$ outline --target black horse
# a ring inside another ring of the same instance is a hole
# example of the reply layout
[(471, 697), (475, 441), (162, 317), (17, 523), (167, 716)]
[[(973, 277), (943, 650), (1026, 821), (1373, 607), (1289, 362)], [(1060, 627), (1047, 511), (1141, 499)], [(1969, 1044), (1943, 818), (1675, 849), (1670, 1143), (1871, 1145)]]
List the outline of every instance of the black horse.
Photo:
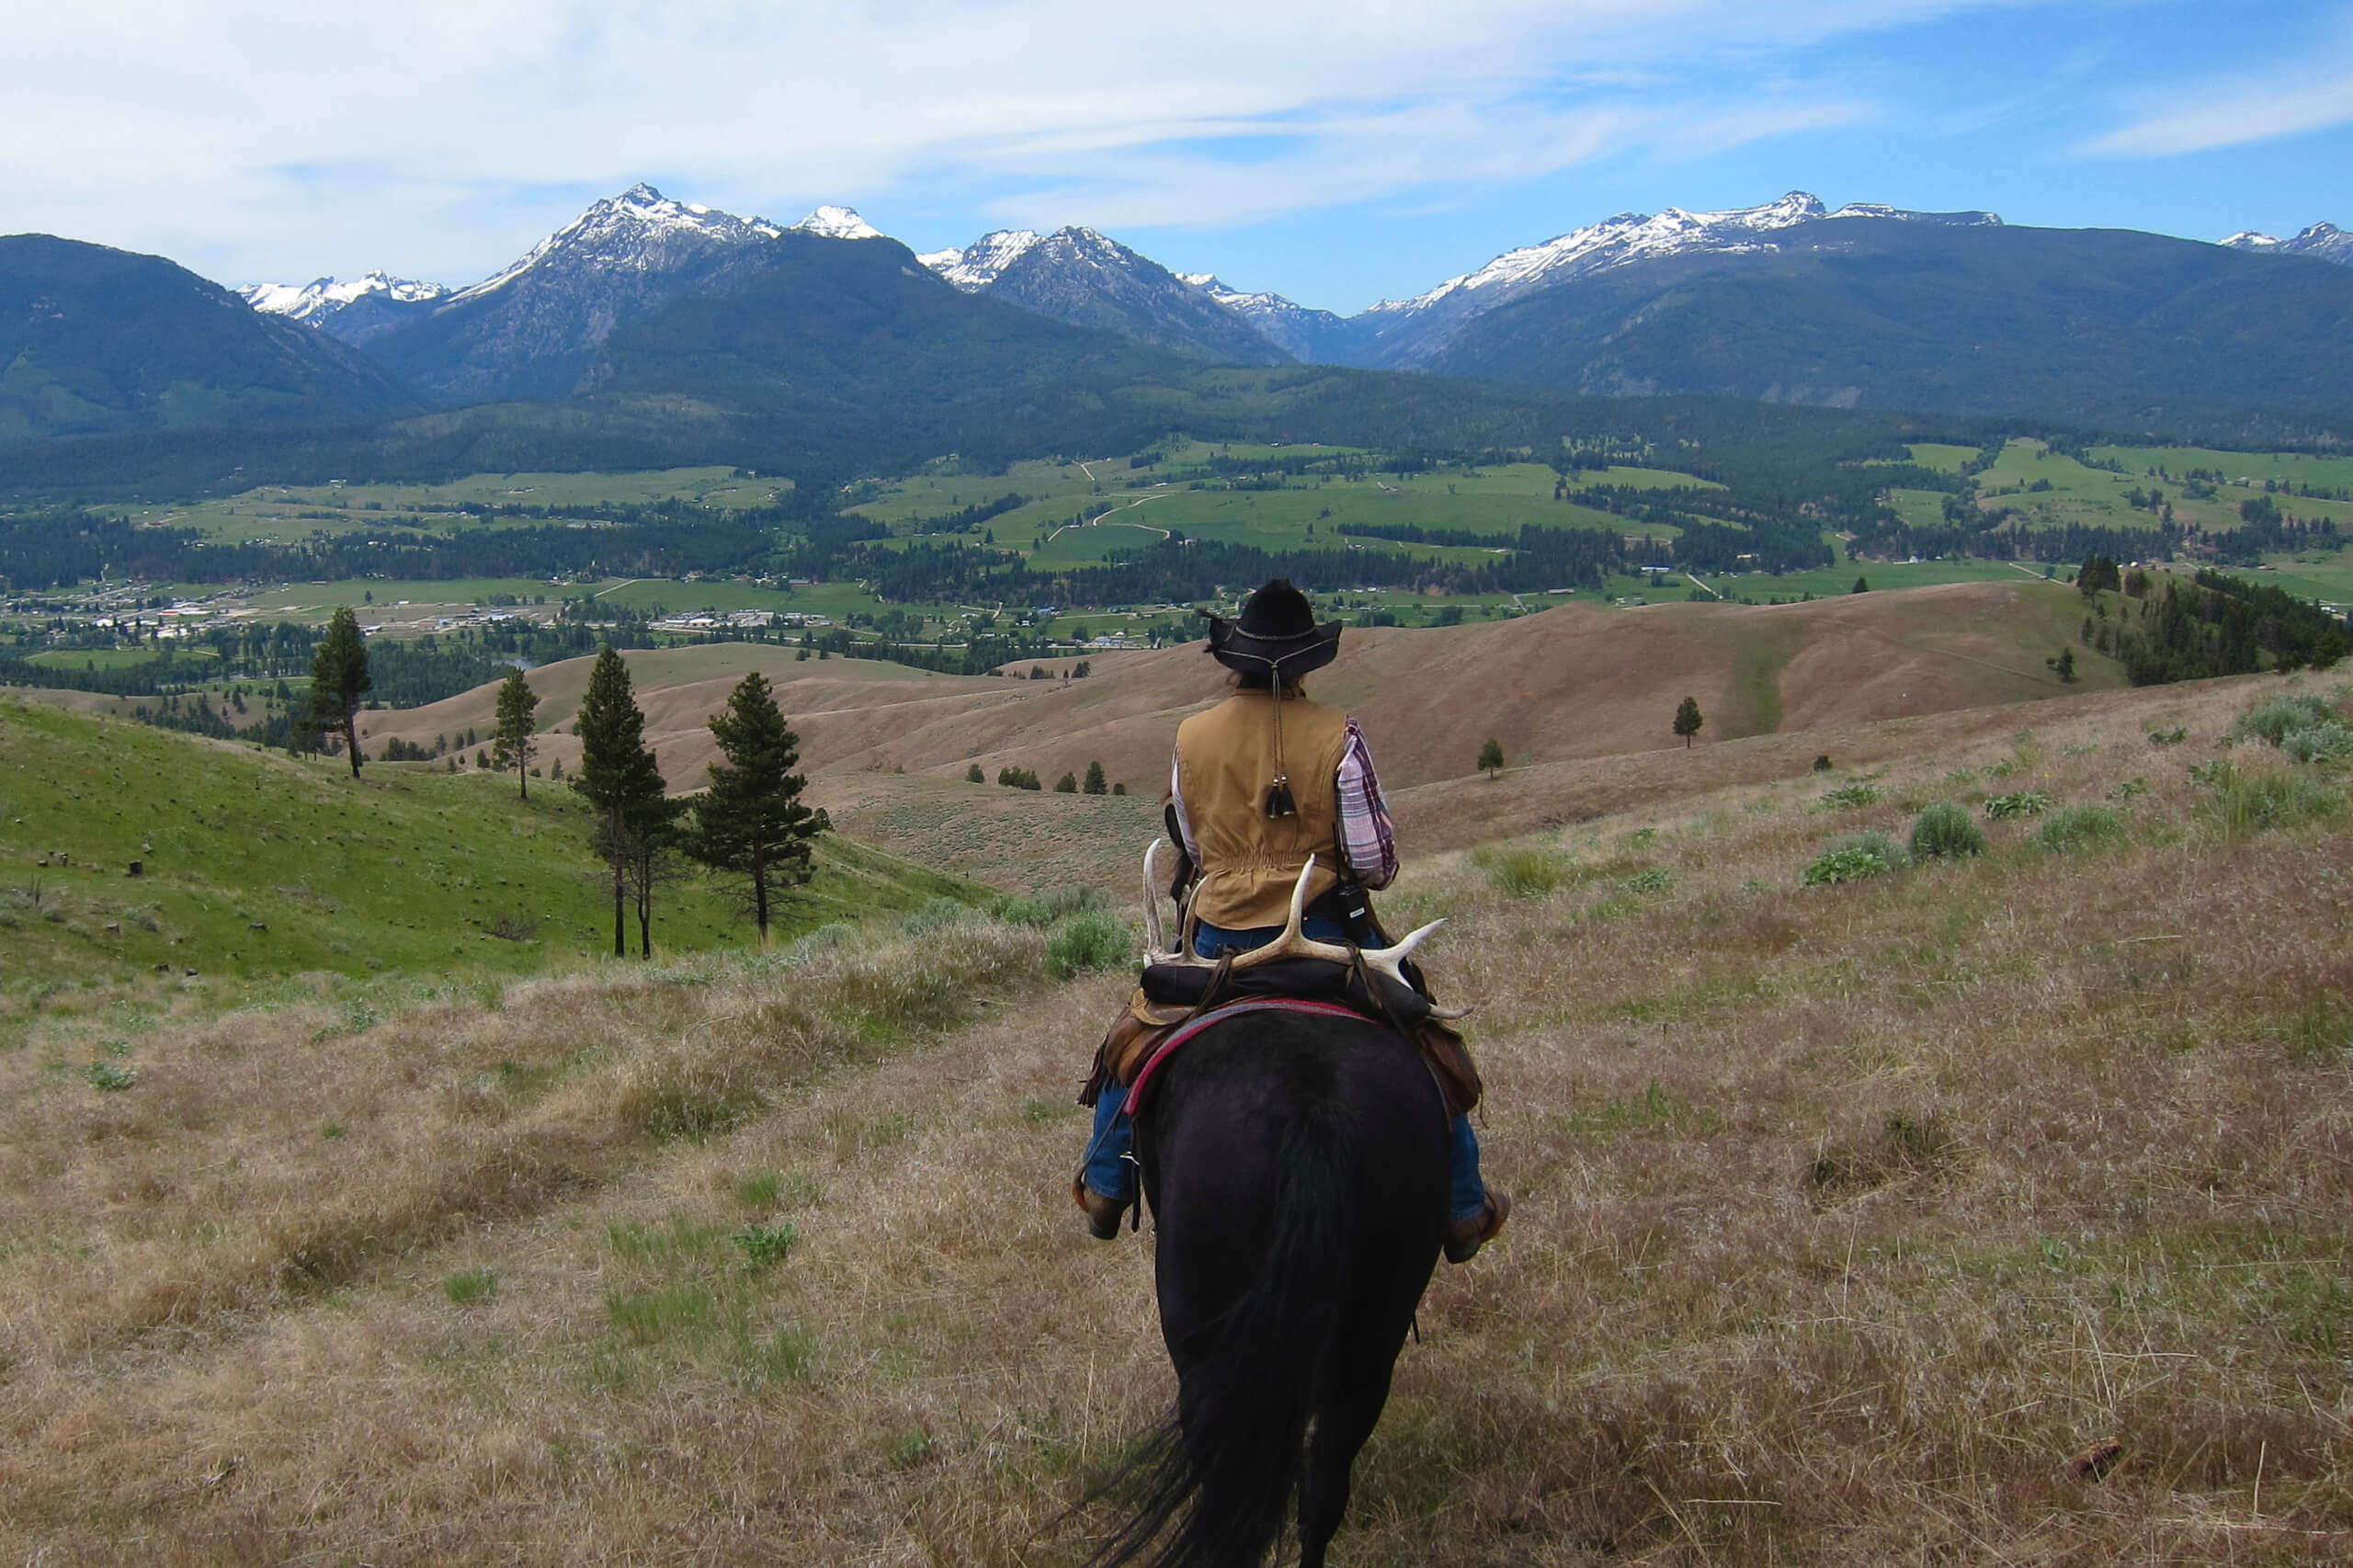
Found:
[(1370, 1020), (1269, 1010), (1213, 1024), (1163, 1066), (1138, 1119), (1137, 1153), (1156, 1225), (1157, 1290), (1165, 1338), (1180, 1381), (1176, 1414), (1122, 1472), (1134, 1510), (1096, 1559), (1104, 1565), (1149, 1561), (1157, 1568), (1236, 1568), (1261, 1563), (1279, 1541), (1295, 1495), (1302, 1568), (1320, 1568), (1347, 1507), (1351, 1465), (1384, 1408), (1394, 1363), (1441, 1248), (1448, 1204), (1448, 1123), (1438, 1087), (1408, 1040)]

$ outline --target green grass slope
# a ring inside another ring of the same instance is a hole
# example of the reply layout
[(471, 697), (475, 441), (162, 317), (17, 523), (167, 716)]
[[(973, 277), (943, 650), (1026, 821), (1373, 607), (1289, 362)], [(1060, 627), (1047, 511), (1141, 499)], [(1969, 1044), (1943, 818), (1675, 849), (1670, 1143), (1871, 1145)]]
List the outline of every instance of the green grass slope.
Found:
[[(339, 761), (301, 760), (31, 703), (0, 700), (0, 983), (128, 983), (159, 966), (251, 979), (311, 971), (523, 973), (610, 951), (610, 888), (589, 852), (585, 810), (568, 789), (542, 787), (519, 804), (511, 779), (371, 766), (356, 784)], [(781, 935), (974, 892), (966, 884), (853, 842), (821, 840), (817, 878), (786, 902)], [(756, 937), (730, 883), (690, 875), (661, 892), (653, 925), (656, 946), (673, 951), (752, 945)]]

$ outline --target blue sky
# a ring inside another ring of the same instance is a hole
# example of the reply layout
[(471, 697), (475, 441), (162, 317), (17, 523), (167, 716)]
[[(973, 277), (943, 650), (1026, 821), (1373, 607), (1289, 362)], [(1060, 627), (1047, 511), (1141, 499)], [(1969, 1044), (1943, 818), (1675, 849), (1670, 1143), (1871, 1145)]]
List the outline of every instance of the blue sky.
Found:
[(2353, 4), (1877, 0), (1504, 0), (1444, 6), (1382, 0), (1204, 0), (1179, 9), (1083, 0), (874, 0), (860, 6), (718, 0), (422, 0), (364, 11), (280, 0), (88, 0), (12, 19), (12, 90), (0, 100), (0, 232), (43, 231), (167, 255), (221, 281), (298, 280), (376, 267), (460, 284), (489, 275), (594, 199), (645, 178), (676, 197), (789, 222), (821, 201), (845, 202), (919, 250), (963, 244), (990, 228), (1089, 222), (1165, 263), (1343, 312), (1421, 290), (1506, 250), (1620, 211), (1752, 205), (1801, 187), (1829, 200), (1995, 210), (2013, 222), (2133, 227), (2200, 238), (2353, 217)]

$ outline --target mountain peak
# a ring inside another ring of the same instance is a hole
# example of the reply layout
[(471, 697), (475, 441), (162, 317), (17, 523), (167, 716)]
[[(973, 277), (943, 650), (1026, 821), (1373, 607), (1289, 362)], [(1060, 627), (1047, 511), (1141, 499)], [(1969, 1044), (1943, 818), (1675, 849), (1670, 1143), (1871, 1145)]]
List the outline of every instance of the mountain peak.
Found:
[(856, 210), (845, 205), (820, 205), (792, 226), (792, 230), (836, 239), (859, 240), (885, 237), (860, 216)]
[(259, 283), (237, 290), (252, 308), (262, 312), (302, 321), (323, 313), (331, 314), (372, 295), (381, 295), (388, 301), (404, 305), (437, 300), (451, 291), (442, 284), (395, 278), (379, 269), (351, 280), (324, 276), (303, 285)]
[(2220, 243), (2226, 247), (2275, 254), (2310, 256), (2345, 265), (2353, 265), (2353, 235), (2328, 222), (2319, 222), (2306, 227), (2291, 238), (2285, 239), (2254, 231), (2236, 233)]
[(596, 269), (654, 272), (670, 270), (684, 259), (779, 237), (784, 231), (766, 219), (739, 217), (717, 210), (668, 198), (648, 183), (639, 182), (615, 197), (601, 199), (502, 272), (451, 297), (457, 301), (474, 299), (500, 289), (544, 264), (562, 263)]
[(918, 261), (964, 292), (977, 292), (994, 282), (1005, 270), (1045, 238), (1034, 231), (1021, 229), (991, 232), (962, 249), (951, 248), (918, 256)]

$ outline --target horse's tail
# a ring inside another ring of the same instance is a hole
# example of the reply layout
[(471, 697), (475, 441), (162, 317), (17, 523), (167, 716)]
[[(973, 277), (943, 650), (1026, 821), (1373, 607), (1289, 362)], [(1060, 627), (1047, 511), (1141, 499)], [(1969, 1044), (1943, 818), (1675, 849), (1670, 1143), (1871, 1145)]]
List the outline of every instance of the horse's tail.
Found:
[(1307, 1428), (1326, 1369), (1334, 1325), (1349, 1287), (1346, 1277), (1358, 1205), (1356, 1187), (1344, 1174), (1348, 1126), (1344, 1107), (1313, 1100), (1296, 1108), (1274, 1154), (1275, 1188), (1270, 1244), (1257, 1277), (1230, 1310), (1204, 1330), (1213, 1343), (1185, 1348), (1195, 1356), (1177, 1410), (1143, 1442), (1100, 1493), (1125, 1496), (1132, 1512), (1092, 1561), (1100, 1568), (1136, 1562), (1165, 1534), (1151, 1568), (1220, 1568), (1261, 1562), (1279, 1539), (1302, 1472)]

